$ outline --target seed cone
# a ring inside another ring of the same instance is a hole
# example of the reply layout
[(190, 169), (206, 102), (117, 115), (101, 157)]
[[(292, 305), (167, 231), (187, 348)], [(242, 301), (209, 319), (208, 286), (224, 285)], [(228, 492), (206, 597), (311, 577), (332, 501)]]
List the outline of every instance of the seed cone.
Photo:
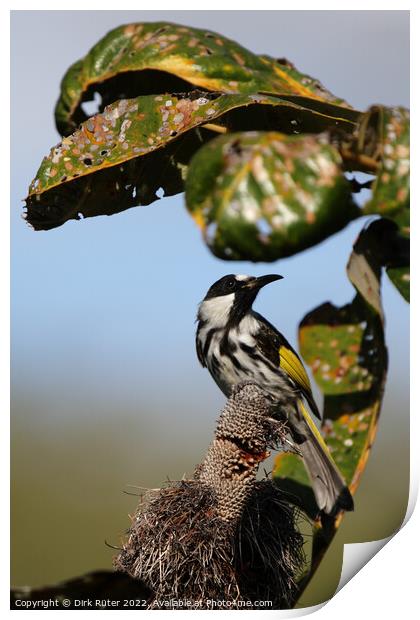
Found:
[(145, 582), (155, 592), (149, 602), (149, 608), (188, 608), (192, 609), (253, 608), (256, 601), (269, 601), (265, 608), (287, 608), (291, 606), (296, 588), (296, 576), (301, 570), (304, 562), (303, 539), (297, 528), (298, 512), (287, 501), (270, 480), (255, 481), (259, 463), (269, 455), (268, 449), (286, 440), (287, 428), (272, 417), (273, 403), (261, 389), (252, 384), (243, 384), (234, 390), (219, 419), (214, 439), (202, 463), (196, 468), (193, 479), (170, 482), (160, 490), (149, 492), (141, 503), (129, 529), (126, 543), (114, 561), (115, 568)]

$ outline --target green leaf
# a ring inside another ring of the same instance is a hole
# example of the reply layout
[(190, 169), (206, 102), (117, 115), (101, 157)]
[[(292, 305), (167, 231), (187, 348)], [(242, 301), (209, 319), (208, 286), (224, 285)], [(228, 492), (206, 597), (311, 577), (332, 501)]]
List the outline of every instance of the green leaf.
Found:
[[(357, 487), (375, 437), (387, 367), (387, 357), (382, 323), (378, 315), (373, 314), (360, 296), (356, 296), (352, 303), (341, 308), (325, 303), (309, 313), (301, 322), (299, 332), (300, 352), (311, 369), (316, 382), (325, 396), (323, 421), (321, 432), (337, 465), (353, 493)], [(276, 459), (275, 474), (276, 479), (285, 479), (310, 487), (301, 459), (293, 454), (282, 454)], [(303, 507), (308, 515), (314, 515), (312, 498)], [(309, 497), (307, 488), (304, 497)]]
[(381, 165), (372, 188), (372, 199), (365, 209), (368, 211), (390, 216), (407, 207), (409, 203), (410, 141), (410, 128), (409, 111), (403, 108), (387, 108), (379, 107), (380, 127)]
[[(357, 323), (355, 315), (351, 315), (347, 308), (340, 313), (330, 305), (323, 306), (315, 328), (310, 324), (305, 328), (301, 323), (300, 334), (300, 345), (302, 354), (312, 370), (315, 379), (323, 393), (327, 395), (351, 394), (369, 390), (372, 385), (374, 378), (360, 356), (362, 341), (366, 326), (366, 322), (362, 319)], [(311, 315), (313, 321), (314, 314), (314, 310)], [(348, 318), (344, 319), (347, 314)]]
[(408, 300), (409, 292), (409, 228), (408, 224), (409, 210), (404, 209), (397, 218), (397, 222), (384, 218), (376, 220), (363, 229), (355, 243), (347, 267), (348, 276), (356, 289), (380, 316), (382, 320), (384, 316), (381, 302), (380, 289), (380, 279), (382, 267), (386, 267), (389, 276), (403, 296)]
[(283, 452), (276, 456), (273, 473), (273, 477), (277, 486), (289, 497), (290, 501), (296, 505), (312, 519), (315, 520), (319, 511), (308, 475), (304, 465), (302, 459), (290, 452)]
[[(357, 294), (352, 303), (340, 308), (326, 303), (311, 312), (301, 321), (299, 333), (300, 349), (303, 357), (312, 369), (315, 379), (325, 395), (323, 422), (320, 430), (335, 462), (349, 486), (350, 491), (354, 495), (366, 465), (376, 435), (387, 370), (387, 352), (384, 340), (383, 324), (379, 315), (372, 312), (370, 306)], [(299, 585), (298, 599), (315, 573), (331, 542), (343, 518), (343, 512), (334, 517), (320, 516), (317, 512), (310, 483), (304, 479), (304, 467), (300, 458), (293, 454), (280, 455), (276, 460), (274, 474), (275, 480), (313, 521), (313, 532), (311, 564)]]
[[(240, 129), (257, 129), (274, 126), (284, 132), (301, 131), (320, 131), (331, 123), (330, 118), (299, 105), (273, 97), (258, 95), (231, 95), (195, 91), (187, 95), (154, 95), (119, 101), (107, 107), (104, 112), (89, 119), (76, 131), (52, 149), (41, 165), (30, 187), (26, 202), (28, 222), (36, 229), (52, 229), (70, 219), (115, 213), (139, 205), (147, 205), (157, 199), (156, 191), (162, 186), (165, 195), (173, 195), (183, 190), (186, 165), (200, 146), (219, 132), (234, 131)], [(343, 126), (354, 126), (352, 121), (342, 121)]]
[(388, 268), (387, 273), (390, 279), (406, 301), (410, 302), (410, 271), (409, 267), (400, 267), (396, 268)]
[(188, 209), (203, 231), (204, 239), (213, 253), (220, 258), (231, 260), (271, 261), (291, 255), (315, 244), (337, 231), (358, 215), (359, 211), (351, 199), (351, 186), (342, 173), (340, 155), (323, 136), (288, 136), (275, 132), (251, 132), (218, 137), (202, 148), (191, 161), (186, 183), (186, 201)]
[(315, 379), (325, 396), (322, 433), (336, 463), (353, 492), (357, 486), (367, 458), (376, 431), (386, 372), (387, 360), (382, 320), (378, 315), (372, 313), (369, 307), (360, 296), (356, 296), (352, 303), (341, 308), (328, 304), (324, 304), (307, 315), (301, 322), (299, 334), (300, 350), (305, 361), (311, 368)]
[(61, 93), (55, 111), (57, 127), (60, 133), (66, 135), (74, 131), (78, 124), (87, 118), (82, 108), (83, 102), (88, 101), (98, 92), (101, 97), (103, 106), (120, 99), (160, 93), (186, 92), (195, 87), (202, 89), (232, 93), (254, 93), (263, 90), (294, 99), (304, 98), (328, 110), (340, 105), (342, 109), (335, 112), (340, 116), (350, 110), (348, 104), (332, 95), (315, 80), (301, 73), (287, 61), (277, 61), (267, 56), (258, 56), (233, 41), (213, 32), (164, 22), (127, 24), (112, 30), (93, 47), (84, 58), (72, 65), (62, 80)]
[[(299, 332), (300, 350), (324, 396), (323, 422), (320, 430), (335, 462), (343, 475), (353, 496), (357, 489), (375, 439), (387, 372), (387, 353), (380, 296), (380, 280), (382, 268), (391, 257), (403, 257), (397, 224), (388, 220), (376, 220), (363, 230), (354, 244), (353, 254), (363, 258), (364, 262), (354, 262), (350, 272), (353, 283), (359, 291), (351, 303), (339, 308), (327, 302), (312, 311), (301, 321)], [(274, 475), (277, 482), (297, 495), (296, 503), (313, 521), (313, 538), (310, 568), (299, 584), (299, 597), (305, 589), (323, 558), (343, 518), (342, 512), (334, 517), (319, 516), (314, 510), (310, 484), (303, 477), (303, 463), (295, 454), (279, 455), (276, 461)], [(360, 265), (369, 267), (371, 275), (376, 279), (377, 295), (376, 304), (366, 295), (364, 286), (359, 285), (366, 271), (360, 270)]]
[(409, 207), (410, 140), (410, 118), (409, 111), (402, 107), (389, 108), (384, 106), (372, 106), (365, 114), (361, 115), (355, 134), (354, 150), (369, 156), (377, 162), (376, 177), (372, 186), (372, 198), (364, 207), (364, 213), (375, 213), (388, 217), (395, 217), (403, 210)]
[(355, 242), (347, 266), (347, 274), (350, 280), (356, 289), (368, 303), (380, 316), (382, 320), (384, 316), (381, 299), (380, 284), (381, 269), (384, 262), (383, 250), (384, 246), (383, 241), (390, 224), (389, 220), (377, 220), (370, 225), (361, 232)]
[(400, 210), (401, 212), (393, 218), (398, 225), (398, 236), (400, 241), (398, 251), (394, 253), (394, 260), (390, 261), (386, 269), (387, 274), (391, 281), (406, 301), (410, 302), (410, 267), (409, 262), (410, 218), (410, 213), (409, 208)]

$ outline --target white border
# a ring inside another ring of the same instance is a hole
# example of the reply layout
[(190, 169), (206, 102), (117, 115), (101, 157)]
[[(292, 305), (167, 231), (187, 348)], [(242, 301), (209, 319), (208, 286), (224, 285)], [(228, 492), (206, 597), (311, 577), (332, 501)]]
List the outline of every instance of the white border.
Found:
[[(364, 618), (398, 613), (411, 617), (416, 609), (418, 564), (415, 544), (420, 536), (420, 512), (418, 507), (412, 516), (418, 491), (420, 445), (419, 422), (416, 410), (411, 420), (411, 477), (410, 477), (410, 499), (404, 528), (385, 547), (378, 556), (375, 557), (351, 579), (351, 585), (343, 588), (327, 605), (287, 612), (275, 611), (253, 612), (253, 616), (276, 614), (276, 617), (297, 617), (317, 610), (317, 617), (324, 620), (340, 618), (340, 620), (353, 619), (356, 612), (362, 613)], [(31, 7), (31, 3), (16, 1), (8, 5), (3, 4), (0, 10), (1, 35), (4, 83), (9, 83), (9, 10), (104, 10), (103, 2), (73, 0), (67, 7), (61, 3), (60, 9), (53, 2), (41, 2)], [(9, 409), (9, 306), (6, 300), (0, 305), (2, 338), (0, 385), (2, 402), (3, 423), (5, 426), (2, 435), (4, 444), (2, 473), (6, 477), (8, 472), (9, 446), (8, 446), (9, 424), (6, 414)], [(354, 0), (349, 7), (342, 4), (338, 7), (336, 2), (318, 1), (316, 8), (321, 10), (411, 10), (412, 32), (419, 33), (418, 11), (413, 2), (380, 2)], [(3, 219), (0, 233), (2, 235), (1, 250), (3, 254), (0, 266), (1, 284), (7, 300), (10, 289), (9, 266), (10, 246), (8, 205), (10, 192), (3, 192)], [(201, 10), (243, 10), (257, 8), (254, 6), (244, 6), (244, 3), (213, 0), (211, 6), (202, 6)], [(9, 158), (3, 142), (1, 169), (2, 187), (10, 190)], [(9, 570), (2, 564), (2, 609), (8, 611)], [(417, 84), (413, 76), (419, 72), (417, 67), (418, 46), (412, 36), (412, 65), (417, 68), (417, 72), (412, 67), (412, 99), (415, 101)], [(313, 3), (296, 0), (293, 3), (281, 4), (281, 10), (313, 10)], [(416, 345), (418, 342), (418, 328), (412, 321), (412, 378), (414, 380)], [(414, 203), (418, 204), (417, 182), (417, 158), (414, 149), (412, 178), (416, 181), (413, 183)], [(419, 317), (416, 278), (412, 289), (413, 316)], [(3, 95), (1, 99), (2, 119), (10, 118), (9, 100)], [(145, 10), (137, 1), (126, 1), (120, 10)], [(174, 10), (174, 3), (161, 0), (153, 5), (153, 9)], [(258, 1), (258, 10), (279, 9), (279, 3)], [(198, 10), (195, 2), (177, 2), (177, 10)], [(352, 562), (361, 560), (360, 549), (366, 545), (351, 545)], [(9, 530), (8, 513), (2, 511), (2, 535)], [(420, 135), (416, 115), (414, 116), (412, 136)], [(417, 403), (417, 381), (411, 383), (414, 404)], [(418, 230), (418, 210), (413, 210), (414, 230)], [(415, 242), (413, 245), (413, 261), (415, 265), (418, 257)], [(143, 612), (167, 616), (168, 612)], [(217, 612), (218, 618), (225, 617), (224, 612)], [(228, 612), (241, 615), (243, 612)], [(196, 615), (209, 612), (195, 612)]]

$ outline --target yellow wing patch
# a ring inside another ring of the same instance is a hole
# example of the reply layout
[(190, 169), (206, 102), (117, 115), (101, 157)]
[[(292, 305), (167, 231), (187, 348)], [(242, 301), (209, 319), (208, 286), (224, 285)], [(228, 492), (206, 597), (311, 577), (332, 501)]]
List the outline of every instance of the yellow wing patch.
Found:
[(285, 346), (281, 346), (279, 350), (280, 360), (280, 366), (298, 385), (302, 389), (311, 395), (311, 388), (309, 378), (303, 365), (298, 356), (290, 349)]

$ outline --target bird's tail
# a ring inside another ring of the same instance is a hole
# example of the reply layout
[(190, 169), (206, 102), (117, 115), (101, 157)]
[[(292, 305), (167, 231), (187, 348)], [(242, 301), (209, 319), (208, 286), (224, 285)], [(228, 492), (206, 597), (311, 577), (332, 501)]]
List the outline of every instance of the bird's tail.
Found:
[(318, 507), (326, 514), (334, 514), (340, 510), (352, 511), (354, 507), (352, 496), (342, 476), (334, 462), (328, 448), (305, 406), (302, 401), (298, 401), (299, 411), (301, 415), (299, 421), (294, 427), (293, 435), (301, 451), (304, 463), (311, 480), (313, 489)]

